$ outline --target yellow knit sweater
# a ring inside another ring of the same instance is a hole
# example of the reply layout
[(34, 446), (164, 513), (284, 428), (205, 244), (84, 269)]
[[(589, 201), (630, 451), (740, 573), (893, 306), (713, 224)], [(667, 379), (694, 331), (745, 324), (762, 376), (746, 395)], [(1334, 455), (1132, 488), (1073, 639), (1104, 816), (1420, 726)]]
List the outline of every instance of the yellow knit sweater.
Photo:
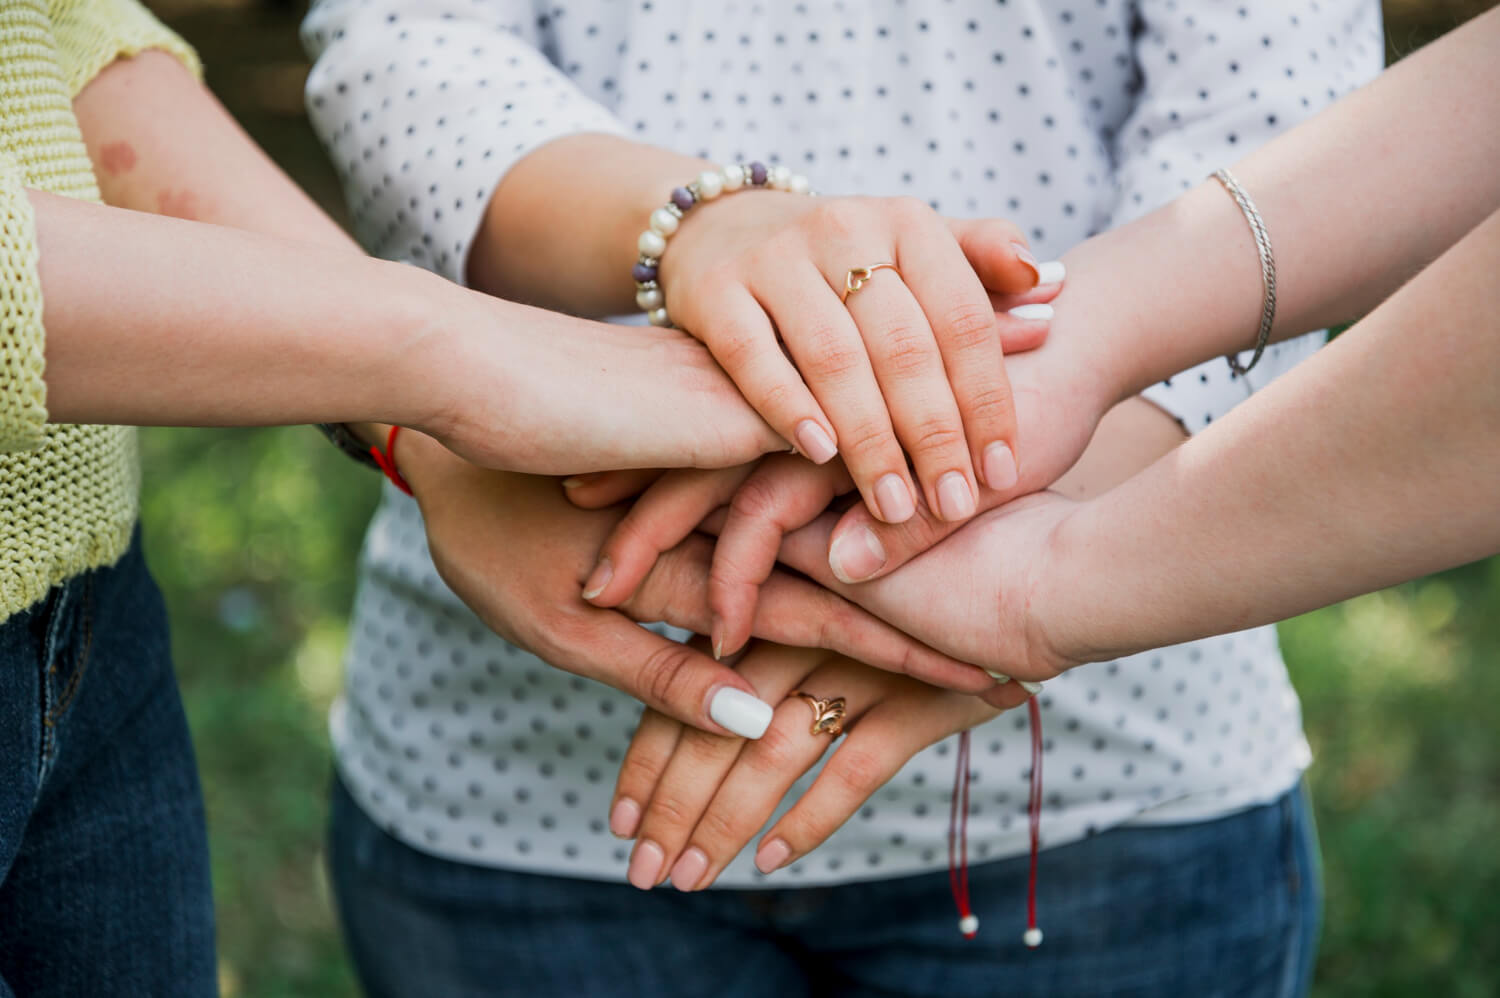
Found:
[(96, 202), (101, 198), (71, 105), (72, 98), (111, 61), (154, 47), (171, 51), (196, 73), (200, 70), (194, 52), (133, 0), (0, 0), (0, 621), (36, 602), (55, 584), (89, 569), (114, 562), (127, 548), (139, 505), (136, 433), (130, 428), (47, 424), (44, 381), (44, 318), (33, 215), (23, 190), (27, 187)]

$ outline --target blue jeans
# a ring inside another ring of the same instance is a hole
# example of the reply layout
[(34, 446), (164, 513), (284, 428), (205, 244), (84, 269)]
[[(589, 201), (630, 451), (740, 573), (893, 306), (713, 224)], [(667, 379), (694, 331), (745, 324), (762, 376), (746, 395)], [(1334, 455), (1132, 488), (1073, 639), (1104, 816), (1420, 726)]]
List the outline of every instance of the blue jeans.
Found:
[(1034, 952), (1022, 944), (1027, 866), (1024, 858), (981, 864), (970, 869), (971, 894), (982, 928), (973, 942), (959, 936), (946, 873), (818, 888), (677, 893), (668, 887), (642, 894), (629, 886), (470, 866), (420, 853), (381, 831), (336, 782), (332, 807), (330, 863), (344, 931), (366, 992), (372, 998), (420, 995), (627, 998), (643, 997), (804, 998), (831, 996), (1162, 996), (1288, 998), (1306, 993), (1315, 951), (1321, 902), (1316, 837), (1301, 786), (1271, 804), (1207, 823), (1121, 828), (1043, 853), (1037, 906), (1046, 941)]
[(41, 603), (0, 623), (0, 996), (197, 996), (217, 993), (212, 902), (202, 800), (188, 731), (171, 664), (164, 606), (142, 558), (138, 537), (118, 564), (87, 573), (53, 589)]

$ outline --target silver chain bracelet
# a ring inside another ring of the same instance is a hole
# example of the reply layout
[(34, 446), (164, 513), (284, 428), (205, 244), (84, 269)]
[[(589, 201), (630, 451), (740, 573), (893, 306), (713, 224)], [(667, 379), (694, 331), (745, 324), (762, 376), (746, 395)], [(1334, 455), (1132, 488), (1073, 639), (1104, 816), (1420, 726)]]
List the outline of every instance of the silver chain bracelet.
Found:
[(1263, 287), (1263, 301), (1260, 323), (1252, 357), (1248, 365), (1241, 365), (1236, 354), (1231, 354), (1225, 358), (1234, 374), (1244, 376), (1259, 362), (1267, 345), (1274, 320), (1276, 307), (1276, 271), (1268, 230), (1252, 199), (1229, 170), (1221, 168), (1212, 175), (1233, 198), (1247, 221), (1254, 237), (1260, 262)]

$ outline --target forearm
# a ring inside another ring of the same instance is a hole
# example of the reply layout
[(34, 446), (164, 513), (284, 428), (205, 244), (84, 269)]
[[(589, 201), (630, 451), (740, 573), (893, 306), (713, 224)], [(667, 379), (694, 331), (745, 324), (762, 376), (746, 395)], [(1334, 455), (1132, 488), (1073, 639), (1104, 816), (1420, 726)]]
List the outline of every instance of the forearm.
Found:
[[(392, 376), (435, 329), (429, 317), (445, 292), (439, 280), (414, 269), (364, 258), (346, 251), (95, 205), (33, 192), (45, 313), (48, 408), (52, 421), (152, 425), (248, 425), (381, 419), (421, 424), (431, 419), (417, 367), (409, 367), (410, 382), (397, 389)], [(434, 408), (442, 394), (430, 386)]]
[(712, 163), (611, 135), (591, 133), (564, 137), (541, 146), (511, 168), (493, 194), (469, 256), (468, 279), (471, 286), (502, 297), (581, 315), (617, 315), (637, 310), (629, 271), (638, 256), (636, 242), (652, 211), (664, 204), (673, 188), (686, 183)]
[[(1042, 625), (1068, 658), (1095, 660), (1278, 620), (1343, 598), (1492, 554), (1500, 549), (1500, 398), (1494, 372), (1500, 365), (1500, 291), (1492, 279), (1500, 264), (1500, 220), (1497, 213), (1329, 348), (1265, 389), (1193, 440), (1120, 487), (1078, 509), (1057, 534), (1058, 559), (1039, 591)], [(1440, 318), (1443, 331), (1421, 335)]]
[(88, 84), (74, 100), (73, 107), (91, 157), (104, 201), (113, 206), (206, 222), (359, 252), (358, 245), (256, 145), (223, 107), (175, 58), (165, 52), (151, 51), (113, 63)]
[[(1268, 225), (1277, 264), (1277, 316), (1273, 340), (1356, 318), (1373, 307), (1500, 205), (1500, 174), (1491, 166), (1500, 155), (1500, 61), (1492, 56), (1500, 40), (1500, 11), (1494, 11), (1400, 62), (1377, 80), (1232, 166)], [(1215, 181), (1209, 181), (1152, 214), (1081, 244), (1066, 256), (1071, 289), (1084, 289), (1096, 275), (1115, 293), (1082, 310), (1100, 333), (1100, 362), (1113, 365), (1120, 398), (1214, 356), (1246, 349), (1253, 343), (1261, 296), (1261, 279), (1253, 238), (1235, 203)], [(1069, 306), (1067, 293), (1057, 303), (1059, 324)]]

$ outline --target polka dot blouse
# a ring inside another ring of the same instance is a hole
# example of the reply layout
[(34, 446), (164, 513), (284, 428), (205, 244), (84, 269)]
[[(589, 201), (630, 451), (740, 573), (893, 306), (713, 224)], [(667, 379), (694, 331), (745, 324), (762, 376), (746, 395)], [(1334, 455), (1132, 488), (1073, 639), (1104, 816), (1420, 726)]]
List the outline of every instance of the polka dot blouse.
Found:
[[(317, 61), (306, 90), (313, 123), (343, 181), (360, 239), (371, 252), (463, 280), (465, 258), (492, 190), (513, 164), (546, 141), (580, 131), (609, 132), (721, 161), (761, 159), (794, 167), (825, 193), (914, 194), (953, 216), (1005, 216), (1021, 224), (1044, 260), (1092, 234), (1154, 208), (1376, 74), (1384, 52), (1375, 0), (1265, 3), (1170, 0), (946, 0), (755, 0), (526, 3), (507, 0), (323, 0), (306, 18), (303, 38)], [(441, 857), (499, 867), (623, 882), (627, 851), (605, 828), (613, 779), (641, 708), (622, 694), (556, 669), (489, 632), (437, 578), (415, 504), (389, 488), (367, 538), (343, 693), (331, 720), (339, 769), (361, 807), (400, 840)], [(1055, 846), (1122, 823), (1201, 821), (1275, 798), (1293, 786), (1309, 760), (1299, 707), (1270, 627), (1071, 670), (1041, 693), (1047, 778), (1042, 841)], [(944, 869), (952, 744), (924, 750), (823, 847), (767, 882), (742, 855), (719, 881), (722, 886), (818, 884)], [(1026, 715), (1016, 711), (975, 729), (970, 854), (980, 861), (1023, 853), (1029, 765)], [(1147, 396), (1196, 431), (1317, 347), (1316, 335), (1273, 347), (1250, 379), (1232, 379), (1224, 361), (1209, 363), (1149, 389)]]

